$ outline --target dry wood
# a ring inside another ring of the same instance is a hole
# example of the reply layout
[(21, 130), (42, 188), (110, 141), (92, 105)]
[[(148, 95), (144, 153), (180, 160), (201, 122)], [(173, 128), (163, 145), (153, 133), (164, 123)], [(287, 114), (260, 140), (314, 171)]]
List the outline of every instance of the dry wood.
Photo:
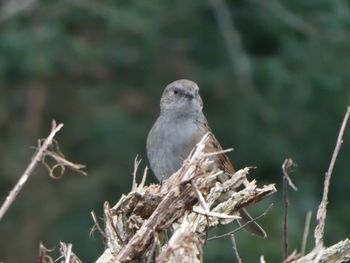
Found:
[(67, 244), (63, 242), (60, 242), (60, 249), (61, 257), (65, 259), (64, 263), (82, 263), (82, 261), (73, 253), (72, 248), (72, 244)]
[(302, 257), (296, 255), (297, 259), (290, 260), (284, 262), (293, 263), (345, 263), (350, 262), (350, 242), (349, 238), (339, 242), (327, 248), (326, 248), (319, 246), (315, 248), (309, 253), (306, 255)]
[(334, 165), (342, 144), (343, 142), (343, 135), (349, 118), (350, 112), (350, 106), (348, 106), (338, 136), (336, 144), (331, 160), (328, 170), (326, 173), (324, 181), (324, 187), (322, 200), (319, 206), (317, 213), (317, 217), (318, 223), (314, 232), (316, 247), (323, 246), (323, 240), (325, 223), (327, 212), (328, 197), (328, 193), (329, 189), (331, 176), (333, 171)]
[[(27, 181), (33, 173), (34, 169), (40, 161), (48, 169), (50, 177), (54, 179), (58, 179), (62, 177), (65, 171), (66, 167), (79, 173), (79, 174), (86, 175), (88, 174), (81, 169), (86, 166), (68, 161), (59, 149), (58, 143), (53, 139), (57, 132), (59, 132), (63, 125), (62, 123), (57, 125), (53, 119), (52, 124), (51, 132), (46, 139), (42, 139), (38, 141), (38, 146), (34, 155), (30, 163), (14, 187), (9, 193), (0, 209), (0, 222), (3, 217), (16, 198), (19, 193), (22, 189)], [(51, 166), (44, 160), (48, 157), (51, 157), (55, 163)], [(55, 175), (54, 172), (58, 167), (60, 170), (60, 175)], [(54, 148), (49, 150), (48, 150), (50, 146)]]
[(292, 168), (295, 164), (291, 158), (286, 158), (282, 166), (283, 176), (283, 195), (284, 211), (283, 232), (283, 257), (285, 260), (288, 256), (288, 207), (289, 203), (288, 196), (288, 185), (296, 191), (297, 191), (297, 188), (293, 183), (288, 174), (288, 170)]
[(304, 228), (302, 240), (301, 251), (301, 255), (304, 255), (305, 253), (306, 246), (309, 233), (310, 224), (311, 220), (312, 212), (310, 211), (309, 210), (306, 216)]
[[(222, 183), (216, 179), (222, 172), (212, 168), (211, 156), (207, 155), (203, 152), (207, 134), (191, 153), (188, 159), (184, 161), (182, 168), (161, 185), (137, 186), (133, 182), (133, 190), (127, 195), (122, 196), (118, 203), (111, 209), (106, 202), (104, 211), (105, 217), (105, 234), (107, 241), (107, 248), (98, 260), (97, 263), (114, 262), (129, 262), (133, 261), (146, 262), (155, 256), (158, 262), (178, 262), (181, 255), (181, 262), (200, 262), (202, 247), (208, 230), (221, 224), (227, 219), (231, 221), (237, 217), (237, 211), (241, 208), (257, 202), (276, 192), (274, 185), (269, 185), (262, 188), (257, 188), (255, 180), (248, 182), (247, 177), (250, 168), (239, 170), (228, 180)], [(174, 231), (168, 243), (162, 237), (167, 230), (172, 228)], [(223, 198), (228, 192), (233, 193), (225, 199)], [(244, 187), (238, 191), (238, 187)]]
[(42, 159), (45, 154), (45, 152), (50, 145), (52, 144), (53, 140), (53, 139), (56, 134), (63, 126), (63, 124), (56, 125), (56, 121), (52, 121), (52, 126), (51, 131), (49, 135), (45, 140), (41, 146), (37, 151), (32, 160), (24, 172), (21, 176), (17, 183), (11, 191), (3, 204), (0, 209), (0, 222), (1, 220), (8, 209), (14, 201), (16, 197), (32, 174), (36, 166)]

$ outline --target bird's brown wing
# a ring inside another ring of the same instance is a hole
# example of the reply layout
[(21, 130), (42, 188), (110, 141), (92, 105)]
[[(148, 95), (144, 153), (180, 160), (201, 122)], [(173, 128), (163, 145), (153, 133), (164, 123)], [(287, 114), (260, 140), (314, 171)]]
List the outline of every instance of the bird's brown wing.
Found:
[[(218, 166), (219, 169), (224, 171), (226, 173), (231, 176), (235, 173), (235, 171), (232, 164), (226, 154), (222, 153), (215, 156), (215, 162)], [(223, 150), (220, 144), (213, 134), (210, 131), (209, 138), (209, 139), (206, 144), (204, 151), (208, 153), (217, 152), (219, 152)]]

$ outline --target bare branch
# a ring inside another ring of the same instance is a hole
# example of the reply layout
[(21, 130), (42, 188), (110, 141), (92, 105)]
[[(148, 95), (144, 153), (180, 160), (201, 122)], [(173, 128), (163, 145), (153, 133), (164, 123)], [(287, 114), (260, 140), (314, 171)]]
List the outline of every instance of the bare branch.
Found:
[(132, 191), (136, 190), (137, 184), (136, 180), (137, 172), (139, 166), (142, 160), (143, 159), (138, 159), (138, 155), (136, 155), (134, 162), (133, 178), (132, 187)]
[(174, 233), (168, 243), (166, 247), (157, 258), (156, 261), (158, 263), (171, 263), (186, 262), (197, 263), (204, 262), (200, 260), (203, 242), (199, 236), (199, 234), (195, 232), (193, 228), (194, 226), (186, 213), (181, 224)]
[(72, 248), (72, 244), (67, 244), (63, 242), (60, 242), (60, 252), (63, 258), (64, 256), (65, 260), (65, 263), (82, 263), (82, 261), (73, 253)]
[(52, 126), (51, 131), (49, 135), (44, 141), (43, 143), (34, 156), (32, 160), (24, 172), (15, 186), (11, 191), (3, 204), (0, 209), (0, 222), (1, 220), (8, 209), (14, 201), (16, 197), (32, 174), (34, 170), (37, 165), (37, 163), (41, 161), (45, 153), (45, 152), (52, 143), (53, 139), (56, 134), (63, 126), (63, 124), (56, 125), (56, 121), (52, 121)]
[(290, 158), (287, 159), (286, 158), (282, 166), (283, 173), (284, 177), (287, 181), (290, 187), (295, 191), (299, 190), (298, 189), (292, 181), (288, 173), (288, 170), (292, 168), (296, 165), (292, 159)]
[(317, 225), (314, 234), (315, 239), (316, 247), (323, 246), (323, 240), (325, 223), (327, 211), (328, 198), (328, 194), (330, 183), (331, 176), (333, 171), (334, 165), (339, 152), (341, 146), (343, 142), (343, 135), (349, 118), (350, 112), (350, 106), (348, 106), (338, 136), (336, 144), (331, 160), (328, 170), (325, 175), (323, 195), (322, 200), (318, 208), (317, 215), (318, 224)]
[(227, 215), (222, 213), (218, 213), (209, 211), (205, 211), (203, 208), (196, 206), (194, 207), (193, 208), (193, 212), (209, 217), (215, 217), (219, 219), (231, 219), (229, 220), (236, 219), (241, 219), (241, 217), (239, 216), (231, 215)]
[(207, 215), (208, 215), (209, 211), (209, 207), (200, 191), (199, 190), (198, 188), (193, 181), (191, 181), (191, 185), (194, 192), (195, 193), (198, 200), (201, 206), (204, 211), (204, 214)]
[(65, 263), (70, 263), (70, 259), (72, 251), (72, 244), (70, 244), (72, 243), (68, 244), (68, 247), (66, 253), (65, 259)]
[(222, 235), (216, 236), (211, 237), (207, 239), (208, 241), (213, 240), (230, 236), (234, 234), (243, 229), (252, 222), (256, 221), (265, 216), (266, 216), (271, 209), (273, 205), (273, 204), (274, 203), (270, 204), (268, 208), (260, 215), (248, 221), (244, 224), (240, 226), (232, 231), (229, 232)]
[(232, 243), (232, 247), (236, 258), (238, 263), (242, 263), (242, 260), (239, 254), (235, 239), (234, 235), (232, 234), (231, 233), (230, 238)]
[(292, 182), (288, 174), (288, 170), (294, 166), (295, 166), (294, 161), (290, 158), (287, 159), (286, 158), (282, 166), (283, 176), (283, 192), (284, 212), (283, 233), (283, 255), (285, 260), (288, 256), (288, 206), (289, 202), (288, 197), (288, 183), (296, 192), (297, 188)]
[(307, 238), (308, 238), (310, 224), (312, 213), (313, 212), (309, 211), (308, 212), (306, 216), (305, 224), (303, 234), (301, 249), (301, 255), (304, 255), (305, 253), (306, 246), (307, 242)]
[(94, 212), (95, 211), (91, 211), (91, 215), (93, 219), (94, 223), (94, 224), (91, 230), (90, 231), (90, 235), (91, 237), (96, 229), (97, 229), (101, 235), (105, 238), (107, 238), (99, 223), (98, 224), (98, 220)]
[(139, 187), (139, 189), (143, 188), (145, 184), (147, 176), (148, 168), (148, 166), (146, 166), (144, 170), (141, 182), (138, 187)]
[(53, 258), (49, 255), (48, 256), (48, 252), (52, 252), (54, 250), (52, 249), (48, 249), (41, 243), (43, 242), (40, 242), (39, 247), (39, 260), (38, 258), (39, 263), (54, 263), (54, 262)]
[(328, 262), (334, 262), (341, 263), (350, 262), (350, 242), (349, 238), (339, 242), (327, 248), (324, 248), (320, 246), (316, 246), (315, 249), (306, 255), (296, 260), (290, 261), (289, 262), (295, 263)]
[[(88, 175), (87, 174), (86, 172), (82, 170), (85, 166), (85, 165), (74, 163), (66, 159), (66, 158), (62, 152), (60, 151), (59, 146), (56, 140), (53, 140), (52, 145), (48, 148), (49, 149), (44, 151), (44, 156), (43, 154), (42, 162), (48, 170), (49, 172), (50, 177), (54, 179), (60, 179), (64, 174), (66, 167), (84, 176)], [(51, 166), (47, 163), (46, 159), (48, 156), (52, 158), (55, 162), (55, 164)], [(58, 167), (61, 171), (59, 175), (55, 175), (55, 172), (54, 172)], [(37, 149), (41, 148), (42, 142), (43, 140), (39, 140)]]

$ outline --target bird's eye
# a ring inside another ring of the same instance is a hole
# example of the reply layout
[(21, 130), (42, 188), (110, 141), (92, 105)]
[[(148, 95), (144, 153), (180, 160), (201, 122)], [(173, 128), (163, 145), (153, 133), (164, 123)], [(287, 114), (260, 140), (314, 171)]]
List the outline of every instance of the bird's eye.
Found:
[(178, 90), (176, 89), (173, 90), (174, 94), (178, 94)]

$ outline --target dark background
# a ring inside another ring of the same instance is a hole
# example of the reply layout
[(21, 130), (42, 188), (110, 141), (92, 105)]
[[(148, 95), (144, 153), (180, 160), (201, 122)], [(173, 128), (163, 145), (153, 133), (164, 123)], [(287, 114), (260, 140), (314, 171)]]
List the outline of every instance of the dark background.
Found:
[[(70, 172), (61, 180), (52, 180), (42, 166), (37, 169), (0, 224), (0, 262), (36, 262), (40, 240), (49, 248), (55, 248), (60, 240), (73, 243), (73, 250), (86, 262), (93, 262), (104, 249), (100, 235), (88, 236), (93, 223), (90, 213), (93, 209), (100, 216), (104, 200), (114, 203), (131, 188), (133, 161), (137, 154), (144, 158), (142, 167), (146, 166), (145, 143), (147, 134), (157, 116), (159, 99), (165, 85), (177, 79), (188, 78), (197, 82), (204, 102), (204, 110), (211, 127), (223, 146), (236, 148), (230, 157), (236, 167), (257, 166), (251, 174), (260, 184), (275, 183), (280, 192), (250, 210), (256, 216), (272, 202), (276, 203), (272, 211), (260, 221), (270, 236), (265, 240), (252, 237), (243, 232), (237, 235), (238, 248), (244, 262), (257, 262), (262, 254), (270, 262), (279, 262), (282, 257), (282, 241), (281, 166), (285, 157), (292, 157), (298, 165), (291, 175), (300, 191), (290, 193), (290, 251), (300, 248), (305, 216), (308, 210), (313, 210), (312, 226), (314, 230), (316, 212), (322, 193), (324, 174), (328, 166), (341, 122), (350, 98), (350, 10), (348, 1), (303, 0), (285, 1), (269, 0), (223, 1), (163, 1), (157, 0), (139, 1), (93, 1), (73, 0), (52, 1), (20, 0), (1, 2), (0, 25), (0, 202), (4, 200), (30, 161), (37, 139), (48, 135), (52, 118), (64, 123), (64, 128), (56, 137), (68, 159), (87, 165), (88, 177), (82, 177)], [(349, 236), (349, 172), (350, 136), (347, 132), (332, 178), (324, 244), (329, 245)], [(209, 241), (205, 249), (205, 262), (231, 262), (233, 258), (230, 239)], [(233, 229), (237, 225), (231, 225), (213, 232), (223, 232)], [(311, 231), (308, 248), (313, 247), (313, 231)], [(156, 182), (151, 174), (147, 181)]]

